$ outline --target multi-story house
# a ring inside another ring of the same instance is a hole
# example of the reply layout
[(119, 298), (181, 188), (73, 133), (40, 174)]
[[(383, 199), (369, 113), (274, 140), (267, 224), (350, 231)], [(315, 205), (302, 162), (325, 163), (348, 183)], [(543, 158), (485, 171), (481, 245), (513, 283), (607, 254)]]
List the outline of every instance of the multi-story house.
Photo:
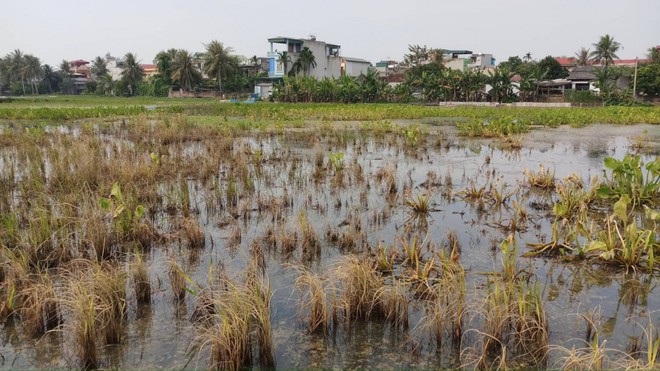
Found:
[(313, 35), (307, 39), (284, 37), (276, 37), (268, 39), (270, 50), (267, 54), (268, 62), (268, 77), (259, 79), (255, 86), (255, 94), (263, 98), (269, 97), (274, 84), (281, 80), (285, 77), (296, 73), (294, 68), (304, 48), (308, 48), (314, 56), (315, 66), (311, 66), (307, 72), (307, 76), (319, 79), (324, 78), (338, 78), (344, 75), (357, 76), (368, 71), (371, 66), (370, 62), (358, 58), (342, 57), (341, 52), (341, 46), (317, 40)]

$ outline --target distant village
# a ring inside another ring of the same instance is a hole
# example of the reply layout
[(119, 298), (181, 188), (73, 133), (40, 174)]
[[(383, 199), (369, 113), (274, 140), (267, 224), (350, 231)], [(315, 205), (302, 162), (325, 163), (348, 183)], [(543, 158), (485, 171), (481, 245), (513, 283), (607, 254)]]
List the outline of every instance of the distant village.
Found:
[[(0, 95), (23, 95), (47, 93), (117, 95), (166, 95), (172, 97), (228, 97), (249, 94), (254, 99), (272, 99), (279, 87), (281, 92), (284, 81), (297, 77), (322, 81), (351, 77), (361, 84), (367, 78), (377, 79), (377, 88), (381, 88), (378, 99), (390, 101), (392, 94), (402, 94), (409, 99), (437, 101), (448, 100), (479, 101), (526, 100), (563, 101), (567, 92), (589, 92), (598, 97), (606, 79), (616, 91), (633, 91), (627, 94), (638, 95), (636, 84), (637, 68), (657, 62), (660, 46), (649, 49), (649, 58), (637, 59), (613, 59), (619, 46), (616, 42), (611, 56), (595, 55), (584, 48), (573, 57), (550, 57), (537, 61), (528, 54), (522, 57), (511, 57), (497, 65), (495, 55), (462, 49), (436, 49), (412, 44), (402, 60), (383, 60), (375, 63), (356, 57), (343, 55), (340, 45), (322, 41), (311, 35), (307, 38), (275, 37), (267, 39), (269, 47), (264, 56), (247, 57), (233, 54), (231, 49), (217, 42), (226, 59), (210, 70), (208, 54), (185, 52), (185, 56), (179, 56), (176, 48), (161, 52), (151, 64), (138, 64), (135, 68), (136, 81), (129, 81), (121, 88), (112, 84), (127, 79), (127, 59), (107, 54), (92, 61), (81, 59), (62, 62), (54, 79), (48, 76), (54, 70), (48, 64), (36, 69), (30, 76), (29, 69), (29, 55), (21, 70), (17, 70), (18, 49), (0, 60)], [(185, 81), (173, 69), (178, 57), (185, 58), (191, 68)], [(447, 87), (453, 80), (474, 80), (479, 87), (472, 93), (464, 87)], [(421, 76), (435, 75), (442, 86), (433, 91)], [(652, 99), (657, 94), (643, 86), (640, 94)], [(503, 87), (491, 82), (498, 73), (503, 73)], [(140, 81), (152, 81), (151, 88), (139, 87)], [(532, 74), (526, 64), (540, 66)], [(617, 73), (603, 77), (603, 68), (607, 73), (608, 69)], [(402, 84), (406, 85), (405, 91), (396, 88)], [(161, 84), (153, 83), (160, 78)], [(456, 74), (468, 74), (462, 77)]]

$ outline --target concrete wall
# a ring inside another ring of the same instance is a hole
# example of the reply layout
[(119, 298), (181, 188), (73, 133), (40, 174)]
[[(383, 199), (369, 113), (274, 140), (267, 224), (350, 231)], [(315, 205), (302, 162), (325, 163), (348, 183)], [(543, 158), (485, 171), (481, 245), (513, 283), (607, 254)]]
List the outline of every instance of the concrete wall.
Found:
[[(328, 55), (328, 48), (326, 43), (324, 42), (308, 40), (303, 40), (303, 48), (308, 47), (314, 56), (317, 66), (309, 71), (309, 77), (316, 77), (318, 80), (324, 77), (335, 78), (339, 78), (341, 75), (341, 57)], [(292, 59), (294, 63), (297, 59), (298, 55), (296, 52), (295, 57), (292, 54)]]
[(351, 76), (358, 76), (361, 74), (366, 74), (371, 66), (371, 64), (367, 62), (363, 62), (346, 60), (345, 67), (345, 71), (346, 75)]

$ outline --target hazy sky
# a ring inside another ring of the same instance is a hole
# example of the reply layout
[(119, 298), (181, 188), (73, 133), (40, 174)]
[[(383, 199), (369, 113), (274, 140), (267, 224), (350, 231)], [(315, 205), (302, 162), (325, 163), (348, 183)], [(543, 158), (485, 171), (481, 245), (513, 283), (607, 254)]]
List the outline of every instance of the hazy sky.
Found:
[(320, 40), (342, 45), (342, 55), (367, 59), (373, 62), (387, 58), (401, 60), (409, 43), (449, 49), (468, 49), (475, 52), (492, 53), (499, 63), (513, 55), (521, 56), (530, 51), (536, 60), (546, 56), (571, 56), (581, 47), (589, 47), (607, 32), (624, 46), (618, 54), (621, 58), (644, 57), (648, 48), (660, 44), (660, 0), (464, 0), (460, 1), (432, 0), (324, 0), (282, 0), (276, 1), (254, 0), (225, 1), (217, 0), (105, 0), (0, 0), (0, 56), (17, 48), (41, 58), (42, 62), (56, 65), (63, 59), (90, 59), (108, 52), (117, 57), (133, 51), (143, 63), (150, 63), (158, 51), (170, 48), (184, 48), (190, 51), (202, 51), (206, 42), (216, 39), (234, 48), (236, 54), (264, 56), (269, 49), (268, 38), (276, 36), (303, 37), (313, 33)]

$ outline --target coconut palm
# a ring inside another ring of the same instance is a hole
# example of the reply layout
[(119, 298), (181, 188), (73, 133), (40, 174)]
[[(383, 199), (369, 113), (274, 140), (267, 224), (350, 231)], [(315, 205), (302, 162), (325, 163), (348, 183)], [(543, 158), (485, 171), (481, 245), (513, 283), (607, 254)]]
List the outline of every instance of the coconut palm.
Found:
[(599, 62), (605, 66), (605, 70), (612, 63), (615, 58), (619, 58), (616, 54), (621, 47), (621, 44), (613, 39), (614, 38), (607, 34), (600, 37), (599, 42), (592, 44), (595, 49), (590, 55), (594, 61)]
[(3, 88), (11, 82), (11, 78), (10, 63), (9, 58), (0, 58), (0, 93)]
[(283, 68), (284, 74), (287, 74), (288, 70), (288, 66), (292, 61), (291, 57), (287, 51), (283, 51), (278, 53), (278, 58), (277, 62), (282, 64)]
[(196, 65), (195, 65), (193, 56), (187, 50), (179, 50), (177, 53), (175, 58), (172, 63), (172, 80), (178, 83), (184, 90), (188, 91), (192, 90), (193, 84), (201, 79), (201, 74), (197, 69)]
[(40, 80), (42, 73), (41, 64), (39, 58), (32, 55), (24, 55), (24, 64), (21, 70), (21, 75), (22, 79), (29, 82), (32, 94), (38, 94), (38, 83)]
[(74, 89), (73, 82), (71, 78), (73, 74), (70, 63), (66, 60), (62, 60), (59, 65), (58, 73), (60, 77), (61, 81), (60, 87), (60, 91), (65, 94), (72, 94)]
[(223, 72), (227, 77), (227, 74), (233, 67), (235, 63), (232, 56), (230, 54), (234, 50), (230, 47), (225, 47), (222, 43), (217, 40), (213, 40), (208, 44), (206, 46), (206, 51), (203, 56), (204, 68), (204, 73), (209, 77), (213, 76), (216, 78), (218, 85), (218, 90), (222, 93), (222, 78)]
[(100, 56), (98, 56), (92, 61), (91, 72), (95, 77), (97, 79), (109, 73), (106, 60)]
[(606, 81), (609, 79), (608, 68), (615, 58), (619, 58), (616, 54), (621, 47), (621, 44), (613, 39), (609, 34), (600, 37), (599, 42), (592, 44), (596, 50), (590, 53), (593, 60), (604, 65), (602, 72), (598, 74), (598, 80), (602, 91), (606, 93), (609, 90), (610, 86)]
[(591, 53), (590, 49), (582, 47), (579, 51), (575, 53), (576, 60), (576, 64), (579, 66), (584, 66), (588, 64), (590, 57)]
[(65, 60), (60, 61), (59, 69), (59, 73), (63, 78), (66, 77), (70, 77), (72, 74), (71, 66), (69, 62)]
[(126, 82), (130, 95), (134, 94), (136, 86), (139, 82), (143, 80), (144, 76), (144, 71), (140, 65), (135, 54), (128, 52), (124, 57), (124, 65), (122, 73), (122, 80)]
[(300, 53), (297, 62), (302, 70), (304, 76), (308, 76), (311, 69), (316, 67), (317, 65), (315, 58), (312, 52), (308, 47), (304, 47)]
[(49, 94), (54, 92), (54, 86), (57, 86), (58, 82), (58, 76), (57, 74), (52, 67), (48, 64), (44, 64), (42, 67), (43, 75), (42, 81), (44, 81), (47, 85), (49, 90)]
[(22, 72), (25, 64), (25, 60), (24, 55), (20, 49), (16, 49), (6, 57), (9, 59), (9, 67), (10, 75), (12, 80), (16, 81), (20, 80), (22, 86), (23, 94), (25, 94), (25, 83), (24, 78)]

